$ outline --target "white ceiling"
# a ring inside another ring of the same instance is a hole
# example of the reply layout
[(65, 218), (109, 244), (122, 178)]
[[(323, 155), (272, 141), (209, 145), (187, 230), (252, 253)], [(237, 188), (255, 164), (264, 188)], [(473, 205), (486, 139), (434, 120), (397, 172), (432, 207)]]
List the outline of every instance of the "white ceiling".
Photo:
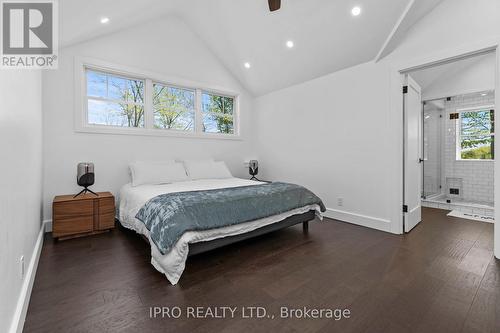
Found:
[(386, 56), (393, 51), (405, 37), (409, 29), (441, 3), (443, 0), (413, 0), (408, 3), (407, 11), (401, 19), (396, 25), (394, 29), (381, 49), (377, 57), (377, 60)]
[[(177, 0), (86, 0), (61, 0), (59, 3), (59, 10), (60, 24), (59, 28), (60, 42), (60, 46), (64, 47), (127, 28), (146, 21), (164, 16), (174, 11), (182, 1)], [(100, 23), (100, 17), (107, 17), (111, 20), (108, 24), (104, 25)]]
[[(203, 41), (206, 45), (247, 89), (255, 95), (261, 95), (374, 59), (408, 6), (410, 0), (282, 0), (282, 9), (270, 14), (266, 0), (85, 0), (65, 0), (59, 2), (61, 19), (60, 32), (62, 47), (67, 46), (171, 14), (180, 16)], [(415, 21), (415, 12), (425, 15), (417, 2), (412, 6), (411, 19)], [(354, 17), (349, 13), (356, 4), (363, 9), (360, 17)], [(294, 41), (295, 47), (291, 50), (286, 48), (285, 42), (290, 39)], [(99, 21), (102, 16), (110, 17), (110, 23), (104, 26)], [(442, 0), (424, 0), (426, 7), (431, 2), (438, 3)], [(247, 70), (243, 65), (247, 61), (251, 63), (251, 69)]]

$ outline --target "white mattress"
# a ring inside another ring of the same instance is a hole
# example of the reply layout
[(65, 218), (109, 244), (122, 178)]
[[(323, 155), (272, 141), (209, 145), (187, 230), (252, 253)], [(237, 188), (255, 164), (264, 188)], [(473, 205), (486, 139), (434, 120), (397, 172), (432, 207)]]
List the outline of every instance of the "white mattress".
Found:
[(322, 218), (319, 205), (309, 205), (281, 214), (253, 221), (220, 228), (202, 231), (189, 231), (182, 236), (169, 253), (162, 255), (150, 237), (150, 233), (142, 222), (135, 218), (138, 211), (148, 200), (161, 194), (179, 192), (245, 186), (262, 184), (263, 183), (237, 178), (228, 179), (207, 179), (181, 182), (162, 185), (144, 185), (133, 187), (129, 184), (123, 186), (120, 192), (119, 201), (119, 220), (124, 227), (134, 230), (148, 238), (151, 246), (151, 263), (157, 270), (166, 275), (167, 279), (174, 285), (179, 281), (181, 275), (184, 270), (189, 250), (189, 244), (221, 238), (249, 232), (264, 226), (281, 221), (293, 215), (304, 213), (315, 209), (317, 217)]

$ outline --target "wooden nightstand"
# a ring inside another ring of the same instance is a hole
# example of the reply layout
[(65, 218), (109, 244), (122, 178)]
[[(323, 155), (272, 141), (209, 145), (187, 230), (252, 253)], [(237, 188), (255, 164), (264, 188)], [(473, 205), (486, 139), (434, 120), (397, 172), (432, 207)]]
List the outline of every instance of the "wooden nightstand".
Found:
[(88, 194), (81, 195), (75, 198), (71, 195), (56, 196), (53, 201), (53, 237), (61, 240), (107, 232), (115, 226), (115, 200), (113, 194), (109, 192), (98, 192), (99, 196)]

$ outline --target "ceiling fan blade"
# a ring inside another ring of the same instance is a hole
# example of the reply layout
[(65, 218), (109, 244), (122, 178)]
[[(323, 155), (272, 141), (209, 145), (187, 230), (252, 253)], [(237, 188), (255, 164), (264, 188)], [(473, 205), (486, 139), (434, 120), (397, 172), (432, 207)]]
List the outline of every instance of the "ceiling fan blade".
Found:
[(269, 8), (271, 12), (280, 9), (281, 5), (281, 0), (268, 0), (269, 6)]

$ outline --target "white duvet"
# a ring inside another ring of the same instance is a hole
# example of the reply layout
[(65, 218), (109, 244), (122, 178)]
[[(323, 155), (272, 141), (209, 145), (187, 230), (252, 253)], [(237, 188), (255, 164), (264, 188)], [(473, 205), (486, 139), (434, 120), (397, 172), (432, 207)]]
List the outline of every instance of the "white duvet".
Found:
[(151, 246), (151, 264), (160, 272), (166, 275), (167, 279), (174, 285), (178, 282), (184, 269), (188, 255), (190, 243), (200, 242), (249, 232), (264, 226), (281, 221), (293, 215), (304, 213), (311, 210), (315, 210), (317, 216), (321, 218), (320, 205), (309, 205), (281, 214), (253, 221), (216, 229), (201, 231), (189, 231), (182, 236), (169, 253), (162, 254), (151, 239), (149, 231), (142, 222), (135, 218), (136, 214), (147, 201), (161, 194), (179, 192), (245, 186), (262, 184), (263, 183), (237, 178), (229, 178), (227, 179), (207, 179), (181, 182), (162, 185), (144, 185), (133, 187), (129, 184), (123, 186), (120, 192), (119, 215), (120, 223), (125, 227), (133, 230), (147, 237)]

